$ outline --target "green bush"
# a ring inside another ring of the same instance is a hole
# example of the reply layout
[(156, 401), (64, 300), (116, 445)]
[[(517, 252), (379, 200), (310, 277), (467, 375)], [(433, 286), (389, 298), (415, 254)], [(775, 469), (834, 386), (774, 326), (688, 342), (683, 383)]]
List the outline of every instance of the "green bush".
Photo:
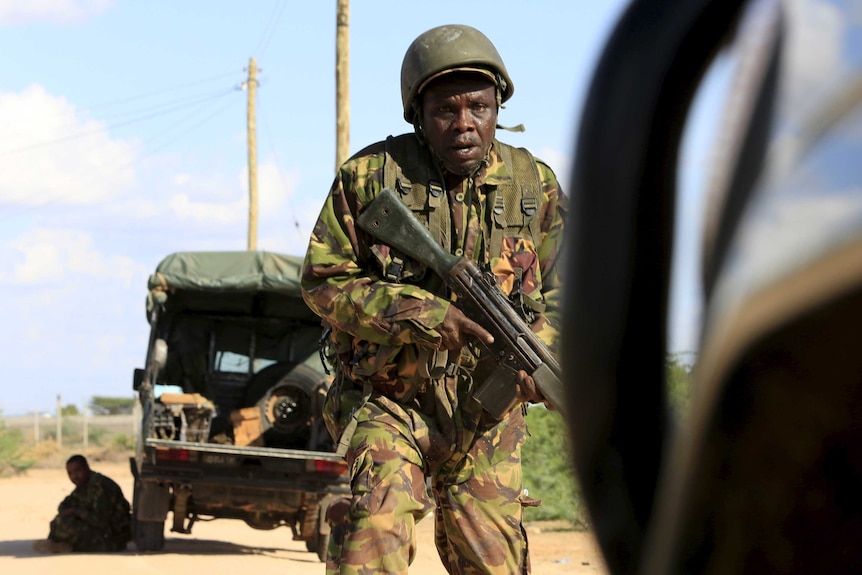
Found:
[(561, 520), (582, 528), (587, 526), (586, 511), (582, 502), (571, 462), (571, 453), (567, 430), (559, 413), (550, 411), (539, 405), (528, 408), (527, 419), (529, 437), (522, 449), (522, 466), (524, 478), (524, 485), (530, 497), (543, 500), (540, 507), (529, 507), (525, 509), (525, 521)]
[[(527, 421), (530, 435), (522, 450), (524, 484), (530, 497), (543, 500), (539, 508), (526, 508), (525, 521), (561, 520), (569, 522), (578, 527), (586, 527), (588, 523), (587, 511), (583, 502), (571, 463), (572, 452), (567, 429), (559, 413), (549, 411), (542, 406), (534, 406), (528, 409)], [(693, 362), (692, 354), (679, 353), (668, 355), (666, 362), (667, 391), (670, 408), (675, 417), (682, 419), (687, 413), (690, 399)]]
[(64, 416), (76, 416), (81, 414), (77, 406), (73, 404), (69, 404), (62, 408), (60, 413)]
[(108, 448), (125, 451), (134, 450), (136, 446), (134, 437), (129, 435), (120, 433), (121, 434), (115, 434), (111, 436), (111, 442)]
[[(109, 431), (103, 428), (95, 426), (91, 424), (88, 428), (87, 434), (89, 444), (105, 447), (109, 447), (113, 442), (113, 434), (109, 433)], [(81, 436), (83, 436), (83, 429), (81, 432)]]
[(98, 414), (108, 414), (112, 415), (123, 414), (131, 414), (137, 399), (130, 397), (116, 397), (94, 396), (91, 400), (89, 406), (93, 413)]
[(668, 401), (672, 412), (678, 419), (683, 419), (687, 413), (691, 395), (691, 382), (693, 366), (693, 361), (691, 354), (681, 353), (668, 355), (666, 363), (666, 368)]
[(24, 438), (20, 430), (14, 429), (7, 429), (4, 422), (0, 421), (0, 476), (8, 476), (22, 473), (31, 467), (35, 462), (24, 457)]

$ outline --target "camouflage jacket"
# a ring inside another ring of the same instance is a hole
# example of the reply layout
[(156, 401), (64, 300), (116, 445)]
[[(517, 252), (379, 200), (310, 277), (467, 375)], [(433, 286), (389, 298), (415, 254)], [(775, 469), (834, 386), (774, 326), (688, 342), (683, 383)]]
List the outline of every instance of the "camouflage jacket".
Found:
[[(395, 400), (411, 397), (423, 382), (419, 365), (423, 358), (423, 350), (435, 350), (442, 339), (435, 328), (441, 324), (450, 303), (439, 279), (414, 262), (406, 261), (398, 282), (385, 279), (393, 261), (393, 249), (366, 235), (355, 223), (356, 217), (384, 186), (384, 142), (379, 142), (358, 153), (341, 166), (311, 236), (302, 274), (303, 295), (310, 308), (332, 328), (332, 341), (347, 375), (355, 382), (371, 382), (375, 391)], [(545, 307), (531, 327), (550, 346), (556, 341), (559, 303), (558, 253), (562, 244), (566, 200), (550, 167), (537, 160), (544, 198), (539, 212), (541, 239), (538, 252), (529, 237), (504, 237), (500, 257), (489, 260), (487, 215), (485, 197), (490, 188), (512, 179), (499, 153), (500, 143), (493, 142), (488, 162), (474, 177), (466, 179), (460, 189), (446, 190), (451, 220), (451, 251), (492, 268), (504, 293), (509, 294), (517, 285), (523, 294)], [(430, 162), (430, 154), (424, 150), (423, 160)]]
[(99, 531), (106, 539), (124, 541), (128, 541), (130, 537), (131, 518), (130, 513), (130, 505), (123, 495), (121, 488), (111, 479), (93, 470), (86, 484), (75, 488), (73, 492), (64, 499), (58, 507), (58, 511), (71, 508), (75, 509), (75, 517)]

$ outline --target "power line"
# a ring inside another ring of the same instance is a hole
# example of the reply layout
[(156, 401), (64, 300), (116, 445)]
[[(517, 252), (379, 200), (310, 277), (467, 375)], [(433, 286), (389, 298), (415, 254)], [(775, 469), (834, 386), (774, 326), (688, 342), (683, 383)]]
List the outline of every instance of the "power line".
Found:
[(286, 6), (286, 0), (279, 0), (270, 16), (261, 38), (253, 54), (259, 58), (261, 58), (267, 49)]
[[(99, 175), (103, 178), (106, 174), (113, 174), (124, 168), (132, 165), (136, 162), (149, 157), (155, 153), (175, 143), (222, 112), (234, 102), (229, 99), (219, 107), (168, 140), (156, 146), (149, 146), (145, 154), (135, 157), (128, 161), (116, 165), (108, 172), (101, 171)], [(44, 208), (55, 204), (60, 198), (56, 197), (46, 202), (36, 205), (27, 206), (12, 213), (7, 213), (0, 217), (0, 222), (7, 221), (24, 215), (34, 210)], [(159, 134), (162, 135), (174, 130), (204, 110), (204, 107), (183, 118), (182, 122), (174, 124), (167, 130)], [(222, 97), (236, 91), (232, 90), (220, 96)], [(209, 103), (215, 103), (211, 98)]]
[(196, 105), (221, 98), (235, 91), (235, 87), (231, 89), (208, 95), (202, 98), (189, 102), (163, 104), (158, 108), (145, 114), (120, 122), (99, 127), (95, 129), (79, 132), (65, 136), (20, 147), (0, 151), (0, 157), (14, 155), (33, 150), (59, 144), (100, 133), (148, 120)]
[[(223, 80), (228, 77), (235, 77), (243, 71), (235, 70), (230, 72), (188, 82), (163, 89), (148, 92), (92, 105), (78, 104), (75, 108), (90, 115), (94, 112), (115, 108), (119, 105), (176, 92), (216, 81), (220, 81), (224, 85)], [(141, 109), (135, 109), (104, 114), (96, 114), (100, 119), (113, 118), (139, 114), (151, 109), (167, 105), (164, 101), (148, 106)], [(64, 111), (56, 114), (39, 116), (41, 120), (50, 120), (67, 116), (70, 112)], [(20, 136), (23, 132), (11, 132), (5, 129), (0, 136), (9, 139)], [(197, 97), (197, 93), (171, 100), (175, 102), (190, 100)], [(28, 128), (24, 133), (30, 133)]]
[[(157, 151), (165, 148), (175, 143), (183, 137), (219, 114), (224, 110), (234, 103), (233, 100), (228, 100), (214, 111), (206, 115), (206, 116), (166, 142), (155, 147), (151, 147), (144, 157), (148, 157)], [(202, 111), (202, 108), (183, 118), (183, 122), (187, 122), (195, 115)], [(169, 129), (175, 129), (182, 124), (182, 122), (177, 124), (173, 124)]]
[[(269, 125), (264, 118), (263, 124), (264, 131), (271, 149), (275, 163), (276, 171), (285, 190), (289, 189), (282, 170), (275, 145), (269, 129)], [(287, 202), (290, 210), (293, 216), (293, 222), (298, 234), (299, 234), (300, 238), (305, 239), (305, 237), (302, 232), (301, 226), (297, 216), (291, 199), (292, 195), (288, 193), (287, 198)], [(261, 116), (265, 118), (265, 114)]]
[(230, 76), (235, 77), (243, 72), (240, 70), (232, 70), (232, 71), (201, 79), (192, 81), (174, 86), (119, 99), (89, 106), (80, 106), (89, 110), (96, 110), (114, 107), (118, 105), (158, 95), (166, 94), (209, 83), (222, 80)]
[(210, 92), (204, 95), (200, 95), (196, 94), (173, 100), (155, 104), (150, 107), (137, 110), (126, 111), (122, 111), (111, 114), (103, 114), (98, 117), (103, 120), (120, 119), (131, 116), (133, 119), (137, 117), (145, 117), (152, 114), (159, 115), (160, 111), (165, 110), (167, 113), (175, 108), (181, 107), (187, 104), (192, 105), (212, 99), (220, 97), (237, 89), (237, 87), (233, 87), (228, 89), (223, 88), (215, 92)]

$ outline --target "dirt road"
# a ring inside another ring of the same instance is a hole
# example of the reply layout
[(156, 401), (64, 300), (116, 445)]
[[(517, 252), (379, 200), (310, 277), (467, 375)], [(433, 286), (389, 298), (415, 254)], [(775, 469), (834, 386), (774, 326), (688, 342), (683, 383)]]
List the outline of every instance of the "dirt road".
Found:
[[(32, 469), (25, 476), (0, 479), (0, 573), (13, 575), (97, 575), (104, 574), (123, 575), (163, 573), (204, 573), (208, 575), (247, 573), (258, 575), (290, 573), (294, 575), (323, 574), (324, 568), (315, 555), (306, 551), (303, 542), (292, 542), (290, 532), (284, 528), (271, 531), (257, 531), (238, 521), (228, 520), (195, 523), (191, 536), (166, 532), (166, 545), (161, 553), (138, 553), (131, 542), (125, 552), (113, 554), (73, 554), (41, 555), (32, 551), (32, 541), (47, 536), (48, 525), (60, 501), (73, 487), (62, 469)], [(539, 530), (539, 525), (528, 525), (533, 571), (536, 575), (591, 574), (607, 574), (591, 536), (583, 532)], [(431, 519), (419, 523), (418, 555), (410, 570), (411, 575), (444, 575), (433, 543)], [(92, 468), (117, 480), (129, 500), (132, 493), (132, 477), (126, 464), (92, 462)]]

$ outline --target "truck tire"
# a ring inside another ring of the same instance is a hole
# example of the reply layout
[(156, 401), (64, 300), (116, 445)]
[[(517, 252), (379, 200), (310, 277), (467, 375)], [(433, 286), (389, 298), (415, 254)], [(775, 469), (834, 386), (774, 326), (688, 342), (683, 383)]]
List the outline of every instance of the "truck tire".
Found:
[[(134, 485), (133, 504), (132, 537), (138, 551), (160, 551), (164, 546), (164, 529), (165, 519), (153, 519), (160, 517), (166, 517), (169, 501), (167, 491), (161, 486), (147, 485), (136, 477)], [(150, 520), (141, 520), (141, 515)]]
[(320, 411), (325, 390), (329, 381), (328, 377), (306, 365), (299, 364), (295, 366), (264, 392), (257, 402), (263, 413), (264, 441), (266, 446), (303, 449), (316, 449), (320, 439), (314, 439), (314, 435), (320, 435), (317, 425), (321, 419)]
[(249, 382), (243, 401), (243, 407), (249, 407), (254, 406), (266, 393), (274, 385), (291, 372), (298, 364), (291, 362), (280, 362), (269, 366), (256, 373)]
[(133, 526), (133, 536), (136, 547), (138, 551), (159, 551), (163, 549), (165, 541), (164, 532), (164, 521), (140, 521), (135, 518)]
[(326, 562), (327, 548), (330, 534), (318, 532), (315, 538), (311, 540), (306, 540), (305, 544), (308, 551), (316, 554), (321, 562)]

